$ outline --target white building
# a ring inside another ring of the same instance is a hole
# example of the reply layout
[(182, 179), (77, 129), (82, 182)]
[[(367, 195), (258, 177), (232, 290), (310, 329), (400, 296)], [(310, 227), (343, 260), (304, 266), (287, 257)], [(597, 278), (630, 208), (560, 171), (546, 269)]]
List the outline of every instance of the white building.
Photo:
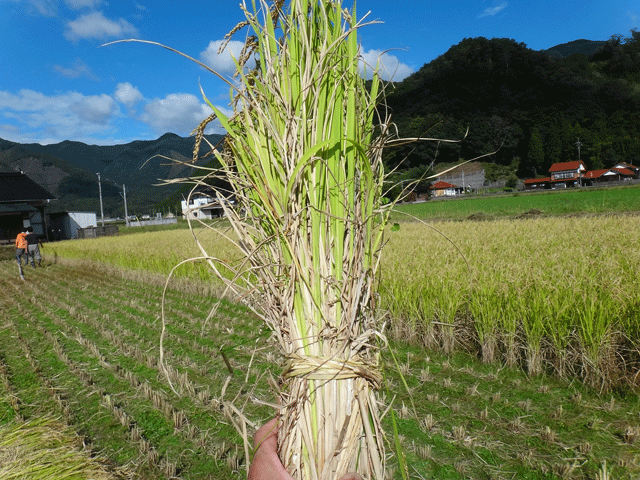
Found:
[(78, 230), (97, 226), (97, 214), (93, 212), (61, 212), (59, 213), (54, 213), (50, 215), (51, 229), (51, 240), (57, 240), (78, 238)]
[(194, 219), (210, 219), (224, 215), (223, 214), (223, 209), (218, 200), (208, 195), (201, 193), (193, 193), (188, 200), (182, 200), (181, 203), (182, 214), (185, 218)]

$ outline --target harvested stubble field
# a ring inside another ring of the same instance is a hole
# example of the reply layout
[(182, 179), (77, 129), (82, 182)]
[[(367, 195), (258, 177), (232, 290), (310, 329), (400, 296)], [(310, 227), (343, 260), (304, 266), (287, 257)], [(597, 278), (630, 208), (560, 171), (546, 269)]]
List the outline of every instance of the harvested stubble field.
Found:
[[(226, 303), (219, 308), (215, 321), (203, 324), (212, 300), (186, 292), (168, 292), (166, 310), (169, 323), (164, 352), (169, 376), (177, 393), (172, 392), (159, 364), (160, 305), (162, 290), (153, 275), (130, 280), (114, 271), (86, 263), (46, 265), (43, 269), (25, 269), (25, 283), (17, 279), (15, 262), (3, 260), (0, 326), (0, 423), (52, 414), (60, 417), (80, 434), (92, 450), (99, 451), (133, 478), (237, 478), (234, 474), (244, 462), (244, 449), (232, 425), (234, 409), (250, 399), (262, 397), (267, 390), (265, 375), (278, 366), (264, 360), (248, 368), (256, 344), (265, 349), (265, 335), (244, 307)], [(265, 420), (267, 415), (265, 407), (253, 409), (254, 418)], [(227, 370), (220, 354), (221, 349), (232, 363), (233, 377)], [(270, 358), (268, 351), (261, 350), (255, 355)]]
[[(445, 223), (434, 225), (457, 244), (455, 249), (432, 230), (416, 224), (402, 224), (398, 232), (390, 232), (381, 299), (389, 311), (391, 346), (382, 353), (387, 383), (381, 399), (384, 408), (391, 400), (411, 478), (631, 479), (640, 476), (640, 403), (629, 381), (603, 393), (601, 382), (590, 389), (574, 379), (591, 380), (587, 373), (579, 325), (588, 325), (571, 314), (564, 362), (554, 353), (552, 329), (528, 329), (522, 323), (511, 337), (488, 321), (494, 340), (471, 322), (474, 290), (499, 294), (485, 303), (504, 297), (529, 299), (536, 292), (574, 298), (600, 284), (617, 292), (612, 301), (627, 300), (627, 316), (604, 315), (615, 328), (638, 328), (632, 300), (638, 286), (638, 218), (595, 217), (589, 226), (581, 219), (482, 222)], [(212, 320), (204, 322), (214, 301), (204, 265), (182, 266), (166, 301), (168, 335), (165, 344), (169, 376), (178, 394), (173, 393), (158, 363), (162, 285), (167, 273), (181, 258), (198, 255), (187, 231), (51, 244), (45, 248), (45, 269), (25, 269), (26, 281), (21, 283), (9, 249), (0, 265), (2, 292), (0, 311), (0, 425), (53, 415), (81, 436), (89, 449), (106, 457), (114, 475), (135, 478), (246, 478), (244, 446), (233, 425), (240, 411), (257, 424), (271, 417), (273, 396), (268, 377), (281, 371), (274, 348), (257, 319), (242, 305), (225, 302)], [(219, 257), (231, 256), (216, 232), (201, 229), (197, 238), (216, 246)], [(445, 311), (430, 311), (428, 305), (442, 305), (445, 298), (451, 298), (452, 323), (443, 322)], [(395, 452), (389, 477), (402, 479)], [(536, 358), (542, 366), (540, 373), (526, 372)], [(384, 419), (391, 443), (392, 422), (389, 414)], [(221, 350), (235, 372), (229, 375)], [(511, 354), (515, 360), (513, 367), (505, 366)], [(564, 377), (557, 375), (560, 364), (565, 366)], [(565, 318), (551, 313), (547, 320)]]

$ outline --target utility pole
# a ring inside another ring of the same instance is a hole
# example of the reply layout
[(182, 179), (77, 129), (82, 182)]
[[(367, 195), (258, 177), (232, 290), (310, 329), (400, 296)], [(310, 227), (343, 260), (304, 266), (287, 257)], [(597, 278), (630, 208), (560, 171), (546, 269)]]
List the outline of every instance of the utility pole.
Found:
[(101, 219), (102, 227), (104, 227), (104, 215), (103, 210), (102, 195), (101, 188), (100, 173), (97, 173), (98, 178), (99, 190), (100, 203)]
[(579, 162), (581, 160), (581, 156), (580, 151), (582, 145), (583, 147), (583, 144), (579, 141), (579, 137), (578, 136), (576, 143), (576, 144), (578, 151), (578, 158)]
[(126, 188), (124, 184), (123, 185), (123, 195), (124, 201), (125, 219), (126, 225), (128, 228), (129, 224), (128, 214), (127, 207), (126, 192)]

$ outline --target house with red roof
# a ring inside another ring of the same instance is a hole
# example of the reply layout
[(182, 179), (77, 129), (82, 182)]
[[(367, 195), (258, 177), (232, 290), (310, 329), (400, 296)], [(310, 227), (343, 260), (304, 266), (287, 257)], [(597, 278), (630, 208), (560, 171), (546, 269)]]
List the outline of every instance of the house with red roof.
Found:
[(587, 171), (582, 161), (554, 163), (549, 170), (550, 176), (541, 178), (527, 179), (524, 182), (525, 190), (557, 188), (564, 188), (576, 186), (593, 185), (606, 182), (618, 182), (622, 180), (636, 178), (640, 177), (640, 168), (634, 166), (623, 162), (618, 164), (612, 168)]
[(596, 182), (603, 181), (603, 175), (607, 173), (610, 170), (606, 169), (598, 169), (600, 170), (595, 170), (586, 172), (584, 176), (584, 180), (585, 178), (587, 185), (591, 185)]
[(638, 174), (634, 171), (628, 168), (617, 167), (609, 169), (603, 169), (586, 172), (584, 177), (586, 185), (591, 185), (608, 182), (618, 182), (638, 177)]
[(583, 162), (579, 160), (578, 161), (555, 163), (549, 168), (551, 188), (565, 188), (583, 185), (583, 177), (587, 170)]
[(612, 168), (618, 169), (617, 168), (629, 170), (629, 171), (633, 172), (635, 178), (638, 178), (640, 175), (640, 167), (637, 167), (631, 164), (629, 164), (625, 162), (621, 162), (617, 164)]
[(626, 168), (617, 168), (615, 167), (611, 170), (617, 172), (620, 176), (621, 179), (628, 178), (632, 178), (635, 176), (634, 172)]
[(458, 186), (447, 182), (442, 181), (438, 181), (430, 186), (431, 194), (434, 197), (455, 196), (463, 193), (463, 187)]

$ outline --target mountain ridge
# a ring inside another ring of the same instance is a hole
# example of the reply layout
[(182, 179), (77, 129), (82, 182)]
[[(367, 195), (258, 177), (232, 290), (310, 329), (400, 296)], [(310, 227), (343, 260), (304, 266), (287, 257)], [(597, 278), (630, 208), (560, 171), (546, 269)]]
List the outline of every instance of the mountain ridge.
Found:
[[(453, 143), (435, 142), (416, 142), (386, 149), (383, 159), (388, 168), (409, 170), (441, 163), (454, 163), (487, 155), (486, 161), (509, 167), (520, 178), (529, 178), (546, 173), (551, 164), (578, 159), (577, 141), (581, 144), (580, 158), (591, 169), (608, 168), (619, 162), (640, 163), (640, 138), (636, 135), (640, 116), (640, 33), (632, 30), (630, 38), (614, 36), (603, 44), (579, 41), (559, 45), (551, 51), (536, 51), (512, 39), (475, 37), (464, 39), (405, 79), (389, 87), (385, 108), (390, 112), (401, 138), (435, 138), (459, 141)], [(574, 52), (575, 48), (588, 48), (587, 53)]]
[[(172, 133), (166, 133), (155, 140), (136, 140), (123, 144), (102, 146), (67, 140), (54, 144), (21, 144), (0, 138), (0, 170), (9, 171), (21, 170), (40, 185), (46, 188), (60, 200), (53, 207), (59, 210), (96, 209), (98, 196), (97, 173), (101, 174), (101, 183), (108, 212), (111, 208), (114, 215), (118, 214), (122, 185), (126, 185), (128, 199), (132, 207), (150, 208), (175, 192), (178, 186), (154, 186), (163, 181), (190, 176), (195, 168), (211, 161), (210, 159), (191, 164), (195, 141), (195, 137), (181, 137)], [(214, 145), (222, 140), (223, 135), (206, 135), (207, 139)], [(206, 144), (200, 148), (200, 154), (205, 154), (208, 148)]]

